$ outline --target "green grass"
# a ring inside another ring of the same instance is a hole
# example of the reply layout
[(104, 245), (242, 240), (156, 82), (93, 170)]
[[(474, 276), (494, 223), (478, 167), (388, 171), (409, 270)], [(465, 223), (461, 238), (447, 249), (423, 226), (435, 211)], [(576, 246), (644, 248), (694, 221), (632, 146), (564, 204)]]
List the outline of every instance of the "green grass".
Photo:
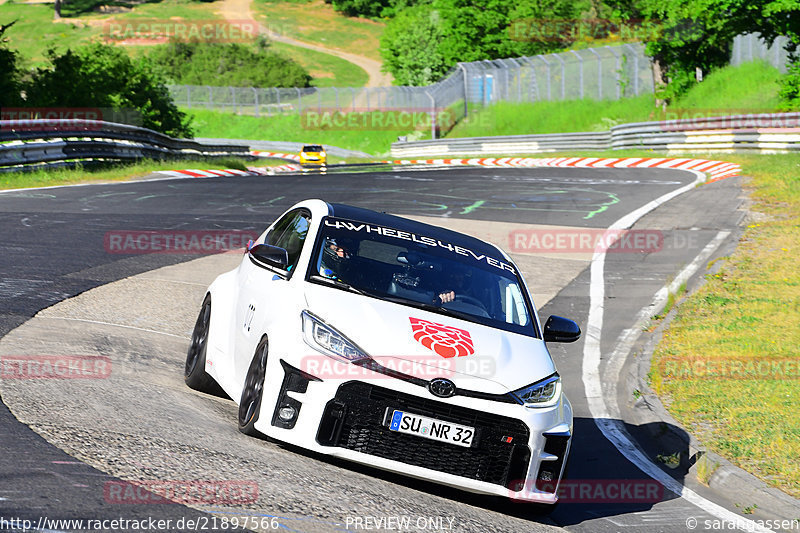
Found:
[[(278, 115), (271, 117), (256, 117), (235, 115), (228, 113), (191, 109), (182, 109), (193, 117), (196, 137), (213, 137), (239, 139), (280, 141), (321, 144), (362, 151), (378, 156), (388, 154), (391, 143), (397, 140), (397, 136), (407, 134), (405, 130), (370, 130), (354, 127), (347, 129), (306, 129), (299, 115)], [(429, 133), (423, 132), (429, 137)]]
[(335, 11), (331, 5), (321, 0), (315, 0), (291, 2), (267, 0), (255, 0), (252, 7), (257, 19), (272, 30), (296, 40), (312, 43), (380, 60), (379, 47), (379, 39), (385, 27), (385, 23), (352, 17), (347, 17)]
[(30, 172), (20, 172), (0, 173), (0, 190), (6, 189), (29, 188), (103, 181), (122, 181), (142, 177), (159, 170), (169, 170), (193, 168), (198, 169), (221, 169), (226, 168), (244, 170), (248, 166), (271, 166), (261, 161), (248, 161), (236, 158), (222, 158), (218, 159), (196, 160), (144, 161), (133, 163), (120, 163), (102, 167), (64, 169), (38, 170)]
[(615, 101), (578, 100), (568, 101), (547, 101), (532, 103), (498, 103), (486, 108), (473, 110), (467, 119), (456, 126), (446, 137), (468, 137), (494, 135), (513, 135), (547, 133), (607, 131), (612, 126), (628, 122), (656, 121), (667, 119), (777, 111), (780, 71), (763, 62), (751, 62), (735, 67), (728, 67), (711, 74), (684, 97), (673, 103), (665, 114), (656, 110), (654, 96), (647, 95)]
[(274, 50), (294, 60), (306, 69), (313, 78), (311, 85), (317, 87), (364, 87), (369, 79), (368, 73), (360, 67), (341, 58), (328, 54), (273, 41), (269, 46)]
[(664, 361), (793, 361), (796, 368), (800, 367), (800, 327), (800, 232), (800, 161), (795, 154), (785, 155), (731, 155), (723, 158), (743, 165), (743, 175), (752, 177), (748, 187), (755, 202), (751, 209), (763, 218), (749, 224), (738, 247), (717, 272), (706, 276), (706, 283), (695, 293), (684, 300), (655, 351), (650, 381), (677, 420), (700, 438), (709, 448), (789, 494), (800, 497), (800, 419), (795, 411), (800, 401), (798, 378), (774, 375), (767, 379), (709, 379), (701, 375), (675, 377), (664, 372)]
[[(53, 21), (53, 6), (48, 4), (21, 4), (10, 2), (0, 5), (0, 23), (5, 24), (14, 20), (18, 21), (4, 33), (10, 48), (17, 51), (27, 66), (40, 66), (45, 63), (47, 50), (52, 48), (59, 52), (87, 43), (94, 39), (102, 39), (107, 33), (110, 24), (132, 22), (146, 20), (155, 22), (166, 21), (179, 17), (185, 20), (215, 20), (220, 18), (214, 11), (213, 4), (188, 0), (164, 0), (157, 3), (146, 3), (138, 5), (131, 11), (111, 14), (96, 12), (83, 12), (73, 13), (66, 9), (61, 12), (65, 15), (60, 21)], [(149, 46), (127, 46), (138, 53)]]
[(91, 27), (83, 23), (64, 19), (60, 22), (53, 22), (53, 6), (45, 4), (17, 4), (9, 2), (0, 5), (0, 23), (5, 24), (17, 19), (15, 24), (5, 32), (9, 47), (19, 53), (22, 60), (29, 66), (40, 66), (46, 61), (46, 51), (51, 48), (61, 51), (89, 42), (93, 38), (99, 36), (102, 31), (102, 27)]

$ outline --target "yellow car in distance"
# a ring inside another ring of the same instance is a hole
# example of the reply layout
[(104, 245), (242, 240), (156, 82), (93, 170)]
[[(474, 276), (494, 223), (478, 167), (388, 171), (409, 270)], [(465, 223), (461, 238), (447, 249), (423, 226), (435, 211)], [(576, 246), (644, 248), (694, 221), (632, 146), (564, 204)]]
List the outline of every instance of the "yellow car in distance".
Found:
[(301, 165), (327, 165), (327, 155), (322, 145), (304, 145), (299, 154), (299, 161)]

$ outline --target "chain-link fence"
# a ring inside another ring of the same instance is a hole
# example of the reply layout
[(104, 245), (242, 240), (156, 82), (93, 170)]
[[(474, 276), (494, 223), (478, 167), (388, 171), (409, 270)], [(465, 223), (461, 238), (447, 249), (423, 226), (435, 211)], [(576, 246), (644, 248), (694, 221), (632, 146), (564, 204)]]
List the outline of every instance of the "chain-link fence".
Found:
[[(652, 66), (642, 44), (625, 44), (536, 56), (460, 63), (441, 80), (433, 85), (418, 87), (399, 86), (366, 88), (251, 88), (178, 85), (168, 87), (177, 105), (189, 108), (201, 108), (257, 116), (271, 116), (283, 114), (301, 114), (310, 130), (320, 125), (314, 122), (336, 113), (362, 113), (395, 111), (430, 115), (432, 137), (446, 127), (445, 120), (452, 124), (467, 114), (470, 107), (486, 106), (498, 102), (528, 102), (581, 99), (612, 100), (654, 92)], [(769, 48), (756, 34), (738, 36), (733, 44), (732, 65), (761, 58), (786, 71), (787, 54), (784, 48), (787, 38), (781, 38)]]
[(782, 72), (786, 73), (789, 57), (785, 47), (788, 42), (788, 37), (779, 37), (773, 42), (772, 46), (768, 46), (758, 33), (752, 33), (737, 36), (734, 40), (731, 57), (731, 64), (735, 65), (739, 65), (743, 63), (760, 59), (768, 62)]
[(433, 85), (422, 87), (331, 88), (254, 88), (175, 85), (169, 87), (174, 100), (179, 106), (226, 111), (257, 116), (269, 116), (288, 113), (300, 114), (309, 111), (367, 112), (381, 110), (443, 110), (460, 104), (485, 105), (501, 101), (524, 102), (588, 98), (615, 99), (654, 91), (649, 59), (645, 56), (642, 45), (627, 45), (589, 49), (528, 57), (460, 63), (443, 79)]

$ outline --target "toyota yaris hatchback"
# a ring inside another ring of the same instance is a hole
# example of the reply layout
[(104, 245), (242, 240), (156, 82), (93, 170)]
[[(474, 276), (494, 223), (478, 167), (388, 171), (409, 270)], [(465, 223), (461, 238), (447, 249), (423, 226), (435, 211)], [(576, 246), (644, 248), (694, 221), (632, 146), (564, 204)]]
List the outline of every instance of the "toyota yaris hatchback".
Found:
[(218, 277), (209, 288), (195, 326), (184, 372), (188, 386), (208, 393), (219, 387), (239, 404), (239, 430), (251, 435), (263, 435), (307, 449), (473, 492), (554, 504), (569, 451), (573, 427), (572, 411), (545, 341), (574, 342), (581, 332), (573, 321), (553, 316), (542, 326), (518, 269), (503, 251), (478, 239), (430, 225), (350, 206), (310, 200), (296, 204), (249, 246), (239, 267)]

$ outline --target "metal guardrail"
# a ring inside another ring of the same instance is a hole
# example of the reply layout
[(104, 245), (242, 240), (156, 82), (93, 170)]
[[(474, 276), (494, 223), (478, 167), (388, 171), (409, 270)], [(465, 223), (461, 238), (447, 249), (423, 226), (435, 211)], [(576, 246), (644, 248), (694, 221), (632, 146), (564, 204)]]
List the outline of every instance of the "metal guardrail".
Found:
[(460, 138), (410, 142), (397, 142), (392, 144), (391, 155), (397, 158), (423, 158), (433, 156), (460, 155), (513, 155), (562, 151), (643, 149), (674, 152), (687, 151), (720, 152), (743, 151), (783, 152), (800, 151), (800, 113), (773, 113), (769, 114), (728, 116), (625, 124), (613, 127), (608, 132), (596, 133), (591, 132), (493, 137)]
[(120, 161), (144, 159), (191, 159), (225, 157), (250, 157), (250, 147), (245, 145), (206, 144), (184, 139), (176, 139), (148, 129), (122, 124), (90, 120), (61, 119), (55, 120), (22, 120), (0, 121), (0, 172), (26, 170), (45, 167), (59, 167), (108, 161)]

